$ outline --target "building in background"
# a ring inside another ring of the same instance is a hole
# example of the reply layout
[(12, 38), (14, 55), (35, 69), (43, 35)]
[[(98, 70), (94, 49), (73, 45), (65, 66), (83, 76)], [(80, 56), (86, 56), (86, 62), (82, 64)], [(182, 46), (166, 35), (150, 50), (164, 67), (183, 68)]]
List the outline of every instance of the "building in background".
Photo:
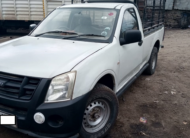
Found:
[(166, 0), (166, 8), (165, 6), (166, 10), (165, 19), (166, 26), (170, 27), (174, 27), (187, 28), (190, 24), (190, 0)]

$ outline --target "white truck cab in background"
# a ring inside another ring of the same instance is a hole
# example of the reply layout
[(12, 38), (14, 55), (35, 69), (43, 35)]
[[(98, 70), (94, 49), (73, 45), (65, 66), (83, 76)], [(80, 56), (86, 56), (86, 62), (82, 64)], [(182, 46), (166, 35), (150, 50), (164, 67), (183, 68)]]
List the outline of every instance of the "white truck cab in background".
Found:
[(145, 27), (146, 25), (141, 19), (137, 7), (134, 2), (124, 1), (109, 1), (99, 2), (90, 0), (85, 3), (73, 5), (62, 6), (57, 8), (41, 22), (38, 26), (32, 25), (35, 29), (27, 36), (0, 44), (0, 106), (0, 112), (10, 115), (16, 115), (17, 123), (14, 127), (9, 125), (9, 128), (37, 137), (54, 137), (59, 138), (76, 137), (79, 135), (84, 138), (102, 138), (107, 134), (113, 125), (117, 117), (119, 105), (117, 97), (124, 93), (126, 90), (143, 72), (150, 75), (154, 74), (156, 69), (158, 53), (161, 47), (164, 35), (164, 28), (163, 23), (152, 21), (150, 26)]

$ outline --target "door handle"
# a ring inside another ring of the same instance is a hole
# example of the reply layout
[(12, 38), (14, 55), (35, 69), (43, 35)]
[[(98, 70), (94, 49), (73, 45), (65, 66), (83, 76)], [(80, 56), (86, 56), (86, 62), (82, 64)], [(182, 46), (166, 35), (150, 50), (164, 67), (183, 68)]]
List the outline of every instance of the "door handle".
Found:
[(142, 40), (137, 44), (140, 46), (142, 46), (143, 42), (143, 40)]

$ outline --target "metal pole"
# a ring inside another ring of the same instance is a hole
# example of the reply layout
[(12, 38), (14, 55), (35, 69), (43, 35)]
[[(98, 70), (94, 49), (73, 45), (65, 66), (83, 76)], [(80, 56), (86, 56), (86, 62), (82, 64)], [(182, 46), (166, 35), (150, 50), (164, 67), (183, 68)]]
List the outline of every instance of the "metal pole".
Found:
[(160, 6), (158, 19), (158, 25), (160, 22), (160, 13), (161, 15), (162, 5), (161, 7), (162, 3), (162, 0), (160, 0)]
[(153, 5), (152, 20), (151, 26), (152, 28), (154, 20), (155, 12), (155, 0), (154, 0)]
[(143, 22), (143, 29), (145, 29), (145, 27), (147, 24), (146, 25), (147, 15), (147, 0), (144, 0), (144, 9)]
[(163, 22), (165, 22), (165, 6), (166, 0), (163, 0)]
[[(144, 20), (145, 18), (146, 28), (147, 26), (147, 20), (149, 20), (148, 13), (146, 12), (149, 12), (147, 6), (148, 6), (148, 2), (149, 1), (145, 0), (146, 4), (145, 2), (146, 5), (145, 16)], [(150, 25), (149, 23), (148, 26)]]

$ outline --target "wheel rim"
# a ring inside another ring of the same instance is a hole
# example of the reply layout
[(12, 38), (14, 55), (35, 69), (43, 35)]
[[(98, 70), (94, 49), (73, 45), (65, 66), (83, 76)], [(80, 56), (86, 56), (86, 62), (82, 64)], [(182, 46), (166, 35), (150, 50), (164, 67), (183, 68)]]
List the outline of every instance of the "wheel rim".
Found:
[(105, 100), (99, 99), (97, 100), (96, 100), (90, 103), (85, 110), (84, 116), (83, 119), (83, 127), (87, 132), (92, 133), (98, 132), (100, 130), (105, 126), (109, 118), (110, 114), (110, 109), (109, 105)]
[(154, 70), (156, 65), (156, 56), (155, 56), (152, 63), (152, 70)]

